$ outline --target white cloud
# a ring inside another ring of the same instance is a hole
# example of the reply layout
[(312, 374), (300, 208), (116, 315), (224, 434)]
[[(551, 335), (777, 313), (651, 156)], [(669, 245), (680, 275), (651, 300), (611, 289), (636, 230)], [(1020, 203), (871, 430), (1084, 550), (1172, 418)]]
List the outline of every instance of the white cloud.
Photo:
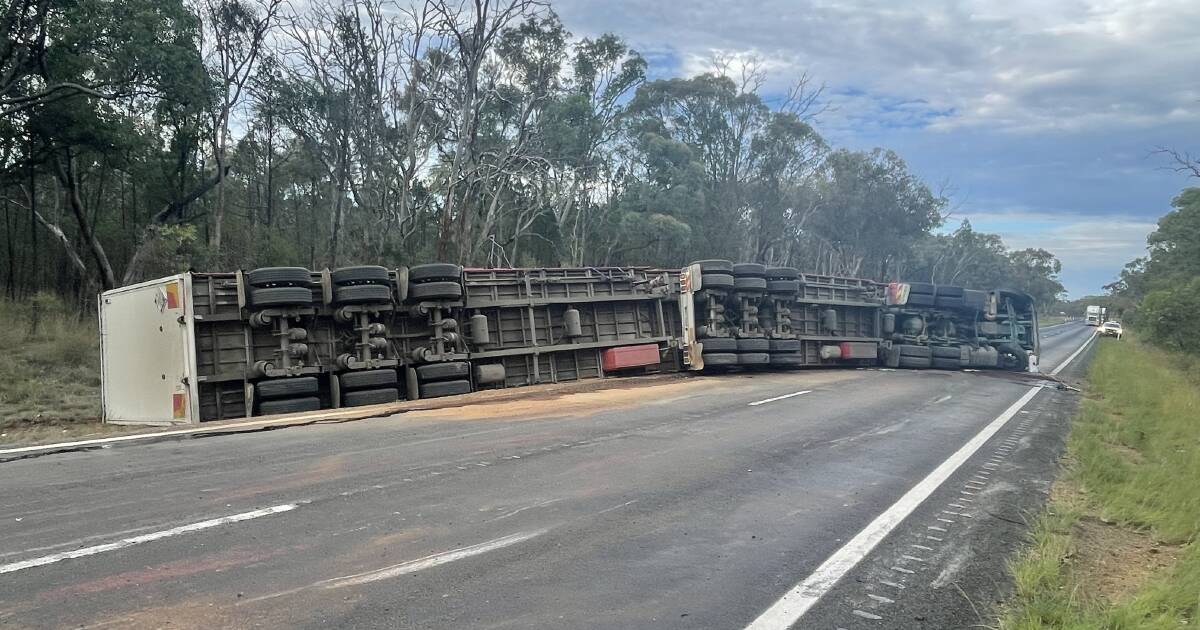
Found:
[[(870, 0), (862, 2), (769, 0), (749, 6), (744, 2), (714, 1), (672, 5), (648, 0), (615, 0), (601, 4), (585, 0), (560, 0), (554, 5), (570, 28), (585, 35), (603, 31), (619, 32), (638, 46), (673, 48), (685, 73), (703, 72), (715, 51), (756, 56), (771, 70), (779, 88), (807, 68), (830, 83), (846, 116), (892, 113), (889, 104), (896, 101), (918, 104), (912, 115), (927, 117), (932, 128), (950, 130), (964, 126), (991, 126), (1017, 132), (1068, 131), (1109, 126), (1150, 126), (1165, 118), (1200, 123), (1197, 104), (1195, 59), (1200, 58), (1200, 1), (1065, 0), (1061, 1), (927, 0), (899, 3), (889, 0)], [(862, 93), (847, 96), (841, 88), (855, 88)], [(866, 106), (878, 98), (874, 112)]]
[(581, 37), (614, 31), (640, 50), (653, 52), (654, 76), (698, 73), (706, 69), (714, 52), (759, 58), (772, 75), (765, 92), (779, 92), (804, 71), (829, 84), (828, 98), (836, 110), (821, 116), (816, 127), (832, 143), (853, 148), (891, 147), (927, 182), (950, 182), (963, 209), (978, 229), (1001, 233), (1011, 247), (1041, 247), (1056, 253), (1064, 263), (1063, 279), (1074, 296), (1098, 292), (1131, 259), (1143, 253), (1144, 238), (1181, 188), (1199, 183), (1160, 169), (1165, 162), (1149, 153), (1159, 145), (1200, 151), (1200, 9), (1199, 0), (765, 0), (755, 3), (714, 0), (672, 3), (659, 0), (552, 0), (568, 29)]
[(970, 220), (975, 230), (999, 234), (1007, 246), (1013, 249), (1042, 248), (1054, 253), (1062, 263), (1064, 271), (1062, 279), (1071, 295), (1076, 296), (1098, 293), (1101, 286), (1116, 279), (1117, 273), (1125, 263), (1146, 253), (1146, 238), (1156, 227), (1156, 223), (1135, 216), (1085, 217), (1075, 214), (1051, 214), (1023, 211), (1005, 213), (967, 213), (963, 216)]

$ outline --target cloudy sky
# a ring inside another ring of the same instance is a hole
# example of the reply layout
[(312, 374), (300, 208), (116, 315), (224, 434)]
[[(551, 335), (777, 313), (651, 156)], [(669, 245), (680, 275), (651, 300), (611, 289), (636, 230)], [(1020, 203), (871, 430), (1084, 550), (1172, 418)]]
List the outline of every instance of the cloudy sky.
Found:
[(779, 93), (805, 70), (827, 86), (827, 102), (834, 108), (817, 119), (818, 128), (833, 144), (863, 149), (880, 146), (896, 149), (928, 182), (950, 184), (956, 208), (953, 223), (968, 218), (976, 229), (999, 233), (1011, 247), (1045, 247), (1063, 260), (1062, 279), (1073, 297), (1096, 293), (1131, 259), (1143, 253), (1145, 237), (1187, 180), (1151, 151), (1162, 145), (1200, 152), (1200, 0), (1091, 0), (849, 1), (615, 0), (553, 0), (553, 7), (576, 37), (611, 32), (621, 35), (650, 60), (652, 75), (696, 74), (707, 69), (714, 54), (756, 57), (771, 74), (766, 93)]

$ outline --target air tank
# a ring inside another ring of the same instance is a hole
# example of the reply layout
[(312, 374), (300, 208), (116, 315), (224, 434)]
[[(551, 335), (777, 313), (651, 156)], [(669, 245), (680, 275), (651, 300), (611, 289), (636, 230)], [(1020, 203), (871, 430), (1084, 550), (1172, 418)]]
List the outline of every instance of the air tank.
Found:
[(580, 313), (577, 309), (572, 307), (565, 310), (563, 314), (563, 325), (566, 337), (578, 337), (582, 336), (582, 329)]
[(476, 345), (482, 346), (490, 344), (490, 339), (487, 316), (481, 314), (476, 314), (471, 316), (469, 321), (470, 327), (471, 342)]

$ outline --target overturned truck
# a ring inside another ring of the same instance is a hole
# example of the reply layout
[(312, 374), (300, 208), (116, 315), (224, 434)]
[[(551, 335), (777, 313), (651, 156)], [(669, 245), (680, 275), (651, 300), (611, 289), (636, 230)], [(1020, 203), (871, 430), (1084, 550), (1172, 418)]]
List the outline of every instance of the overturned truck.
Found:
[(982, 291), (918, 282), (881, 284), (869, 280), (804, 273), (791, 268), (706, 259), (679, 270), (613, 267), (474, 269), (440, 262), (396, 269), (363, 265), (332, 270), (277, 267), (225, 273), (187, 273), (104, 292), (99, 299), (105, 421), (126, 424), (184, 424), (250, 416), (314, 411), (456, 395), (481, 390), (651, 372), (764, 370), (827, 366), (957, 369), (966, 368), (1035, 369), (1038, 349), (1037, 318), (1031, 297), (1005, 290)]

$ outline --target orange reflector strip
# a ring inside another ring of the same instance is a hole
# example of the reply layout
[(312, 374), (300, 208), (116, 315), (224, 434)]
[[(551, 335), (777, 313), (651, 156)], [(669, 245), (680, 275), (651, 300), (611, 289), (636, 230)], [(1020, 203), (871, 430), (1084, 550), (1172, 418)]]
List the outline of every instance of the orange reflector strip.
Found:
[(167, 308), (174, 309), (178, 308), (180, 305), (179, 292), (179, 286), (177, 282), (173, 282), (165, 287), (166, 295)]
[(173, 419), (182, 419), (186, 417), (186, 393), (172, 393), (173, 415)]

